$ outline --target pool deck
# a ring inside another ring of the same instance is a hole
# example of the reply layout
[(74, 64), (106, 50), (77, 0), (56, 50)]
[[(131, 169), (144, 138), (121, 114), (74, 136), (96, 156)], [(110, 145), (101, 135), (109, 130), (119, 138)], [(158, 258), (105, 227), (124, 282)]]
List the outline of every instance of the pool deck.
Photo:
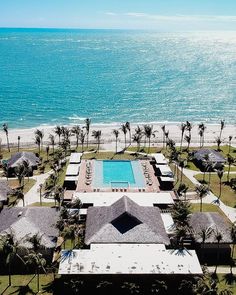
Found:
[(143, 188), (110, 188), (112, 187), (106, 188), (108, 187), (94, 188), (93, 185), (93, 181), (95, 165), (95, 160), (83, 160), (81, 163), (80, 170), (76, 192), (100, 192), (98, 191), (105, 192), (160, 192), (159, 183), (157, 178), (154, 173), (154, 170), (152, 166), (148, 160), (140, 160), (142, 171), (146, 184), (147, 185)]

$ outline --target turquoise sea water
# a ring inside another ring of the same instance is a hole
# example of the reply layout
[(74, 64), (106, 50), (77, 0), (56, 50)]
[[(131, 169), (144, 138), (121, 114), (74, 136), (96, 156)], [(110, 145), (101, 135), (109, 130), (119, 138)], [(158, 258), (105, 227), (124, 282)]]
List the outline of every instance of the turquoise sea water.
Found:
[(40, 125), (71, 124), (83, 123), (83, 118), (90, 117), (94, 123), (131, 122), (156, 122), (203, 121), (209, 123), (218, 123), (220, 119), (224, 119), (228, 122), (235, 123), (236, 113), (236, 32), (216, 32), (170, 33), (130, 31), (95, 30), (4, 29), (0, 29), (0, 123), (7, 122), (11, 128), (34, 127)]

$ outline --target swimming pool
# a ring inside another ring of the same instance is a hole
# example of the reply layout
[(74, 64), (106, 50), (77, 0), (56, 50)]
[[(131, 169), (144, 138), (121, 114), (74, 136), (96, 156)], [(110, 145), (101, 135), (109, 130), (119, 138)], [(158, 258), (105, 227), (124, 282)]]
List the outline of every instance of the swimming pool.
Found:
[(97, 160), (94, 166), (95, 171), (94, 172), (93, 187), (97, 188), (101, 187), (109, 188), (107, 187), (114, 188), (126, 188), (133, 187), (141, 188), (145, 187), (145, 181), (144, 177), (142, 173), (142, 168), (139, 161), (114, 160), (105, 160), (101, 161)]

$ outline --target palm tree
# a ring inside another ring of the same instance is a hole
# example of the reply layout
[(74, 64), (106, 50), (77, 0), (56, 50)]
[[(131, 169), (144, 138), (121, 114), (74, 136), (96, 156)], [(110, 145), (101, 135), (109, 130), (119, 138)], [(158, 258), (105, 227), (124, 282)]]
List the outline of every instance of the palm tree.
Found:
[(39, 253), (37, 252), (41, 249), (44, 249), (45, 248), (42, 244), (42, 239), (43, 235), (40, 235), (38, 232), (37, 234), (29, 235), (28, 234), (25, 238), (25, 240), (31, 244), (35, 253)]
[(19, 136), (17, 137), (18, 143), (17, 147), (18, 145), (18, 151), (19, 153), (20, 145), (20, 141), (21, 137)]
[(24, 208), (25, 206), (25, 202), (23, 190), (20, 188), (19, 189), (15, 189), (13, 193), (13, 195), (15, 198), (15, 199), (11, 204), (11, 206), (13, 206), (17, 204), (19, 200), (22, 200), (23, 206)]
[(222, 142), (221, 138), (219, 137), (218, 136), (215, 140), (215, 141), (217, 145), (217, 150), (220, 151), (220, 146)]
[(10, 152), (9, 140), (8, 133), (8, 126), (5, 122), (2, 126), (3, 126), (3, 131), (4, 131), (6, 135), (7, 143), (8, 151)]
[(210, 188), (211, 182), (211, 172), (213, 169), (213, 162), (209, 159), (207, 163), (208, 178), (208, 190)]
[(17, 167), (14, 168), (14, 173), (18, 179), (20, 188), (22, 186), (24, 186), (25, 169), (25, 167), (23, 163), (19, 164), (18, 163)]
[(179, 158), (178, 160), (179, 166), (181, 169), (180, 183), (182, 184), (183, 174), (183, 169), (185, 166), (185, 159), (183, 159)]
[(223, 173), (224, 173), (223, 169), (218, 169), (217, 172), (218, 178), (219, 176), (220, 183), (220, 187), (218, 199), (219, 200), (221, 196), (222, 186), (222, 181)]
[(216, 263), (215, 272), (214, 270), (215, 274), (217, 272), (217, 268), (219, 263), (219, 259), (220, 251), (219, 252), (220, 248), (220, 243), (223, 238), (222, 234), (217, 230), (219, 229), (216, 229), (215, 232), (215, 237), (217, 241), (217, 256)]
[(131, 130), (130, 123), (127, 121), (125, 124), (126, 129), (130, 132), (129, 133), (130, 144), (131, 146)]
[(53, 158), (54, 156), (55, 142), (55, 136), (51, 134), (49, 134), (50, 145), (51, 144), (52, 145), (53, 153)]
[(227, 178), (227, 183), (229, 183), (229, 179), (230, 175), (231, 166), (235, 161), (235, 160), (229, 153), (227, 156), (228, 169)]
[(228, 152), (230, 155), (231, 147), (231, 143), (233, 136), (230, 135), (229, 137), (228, 148)]
[(120, 287), (123, 289), (125, 289), (129, 291), (131, 295), (132, 294), (139, 294), (140, 292), (140, 286), (133, 282), (124, 282), (122, 286)]
[(8, 232), (0, 237), (1, 241), (1, 246), (3, 253), (6, 258), (6, 263), (8, 267), (9, 285), (10, 287), (12, 283), (11, 278), (11, 269), (12, 263), (16, 257), (22, 262), (24, 263), (24, 262), (18, 253), (17, 253), (20, 248), (19, 243), (16, 239), (14, 234), (12, 230), (10, 228), (10, 232)]
[(184, 194), (184, 198), (186, 202), (186, 195), (187, 191), (189, 188), (186, 184), (182, 183), (181, 182), (177, 190), (177, 191), (180, 196), (183, 196)]
[(210, 226), (208, 227), (204, 227), (200, 228), (200, 230), (198, 234), (198, 235), (201, 239), (202, 240), (201, 244), (202, 242), (201, 253), (201, 260), (203, 263), (204, 259), (204, 255), (205, 241), (212, 235), (213, 231), (212, 227)]
[(167, 126), (163, 125), (161, 127), (163, 134), (163, 150), (165, 146), (165, 137), (166, 127)]
[(82, 153), (84, 150), (84, 145), (85, 137), (85, 133), (83, 131), (82, 129), (79, 135), (79, 139), (81, 143), (82, 147)]
[(91, 119), (87, 118), (85, 120), (85, 126), (87, 138), (87, 147), (88, 149), (89, 138), (89, 134), (91, 122)]
[(219, 138), (221, 139), (223, 129), (225, 128), (225, 120), (221, 120), (220, 125), (220, 133)]
[(111, 132), (114, 134), (116, 142), (116, 154), (117, 152), (117, 145), (119, 133), (119, 130), (115, 129)]
[(77, 125), (71, 128), (73, 129), (71, 130), (72, 134), (74, 134), (76, 137), (76, 148), (78, 148), (79, 138), (79, 137), (81, 130), (79, 126)]
[(56, 126), (54, 129), (54, 133), (58, 136), (59, 142), (60, 145), (60, 138), (62, 134), (62, 127), (60, 126)]
[(185, 135), (185, 138), (184, 138), (187, 143), (187, 151), (189, 151), (189, 147), (191, 142), (191, 134), (187, 135)]
[(29, 177), (32, 172), (32, 169), (30, 165), (28, 160), (23, 160), (22, 165), (23, 163), (24, 169), (24, 175), (28, 177), (28, 181), (29, 181)]
[[(144, 130), (145, 138), (149, 139), (148, 140), (148, 154), (150, 151), (151, 138), (152, 136), (155, 137), (155, 131), (153, 131), (153, 125), (144, 125)], [(145, 140), (146, 142), (146, 139)]]
[(126, 140), (127, 128), (125, 124), (122, 124), (121, 127), (121, 131), (123, 132), (125, 141), (125, 149), (126, 147)]
[(236, 242), (236, 224), (234, 223), (231, 227), (231, 236), (232, 242), (233, 246), (232, 244), (231, 259), (231, 269), (230, 267), (231, 271), (231, 275), (232, 273), (233, 261), (234, 257), (233, 259), (234, 255), (234, 250)]
[(43, 142), (44, 132), (42, 130), (36, 129), (34, 133), (35, 133), (35, 136), (38, 136), (40, 138), (41, 148), (42, 150)]
[(198, 126), (200, 138), (200, 147), (203, 147), (204, 145), (204, 133), (206, 129), (206, 127), (204, 123), (200, 123)]
[(40, 272), (41, 268), (46, 274), (45, 265), (46, 267), (46, 261), (41, 253), (35, 253), (35, 252), (31, 250), (28, 254), (29, 255), (25, 255), (24, 259), (26, 260), (25, 264), (31, 266), (35, 269), (35, 272), (37, 276), (37, 290), (39, 293), (40, 287)]
[(184, 134), (186, 128), (186, 124), (185, 123), (181, 123), (180, 130), (181, 128), (181, 136), (180, 147), (180, 151), (182, 151), (182, 145)]
[(92, 135), (97, 141), (97, 151), (99, 152), (100, 143), (101, 137), (101, 130), (99, 130), (95, 131), (97, 130), (93, 130)]
[(204, 161), (203, 166), (204, 171), (203, 169), (203, 180), (202, 180), (204, 184), (205, 182), (205, 176), (208, 166), (209, 161), (210, 157), (209, 159), (209, 154), (206, 153), (203, 157)]
[(37, 135), (35, 135), (35, 143), (38, 147), (38, 152), (40, 156), (40, 153), (41, 149), (40, 148), (41, 144), (41, 140), (39, 136)]
[(163, 281), (155, 280), (153, 284), (151, 286), (151, 293), (154, 294), (159, 294), (161, 295), (168, 294), (168, 286), (167, 286), (165, 281)]
[(165, 147), (167, 148), (167, 143), (169, 139), (169, 130), (168, 130), (166, 131), (165, 132), (165, 144), (166, 146)]
[(196, 186), (195, 190), (197, 194), (200, 199), (200, 212), (202, 212), (202, 201), (203, 197), (205, 197), (206, 196), (208, 192), (208, 188), (204, 185), (200, 185)]
[(189, 131), (189, 137), (191, 137), (191, 131), (193, 127), (193, 124), (188, 121), (186, 121), (186, 130)]
[(141, 138), (142, 140), (142, 134), (136, 133), (132, 136), (133, 141), (137, 143), (137, 152), (139, 152), (140, 148)]
[(191, 204), (187, 201), (181, 201), (181, 200), (179, 201), (174, 203), (174, 204), (172, 207), (172, 217), (175, 223), (176, 223), (176, 227), (181, 227), (188, 226), (189, 216), (189, 215), (191, 212)]

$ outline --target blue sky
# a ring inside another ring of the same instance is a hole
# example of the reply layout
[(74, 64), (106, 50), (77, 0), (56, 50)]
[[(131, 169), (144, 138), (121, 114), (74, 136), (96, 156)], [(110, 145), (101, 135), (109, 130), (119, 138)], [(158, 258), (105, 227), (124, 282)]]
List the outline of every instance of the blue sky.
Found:
[(0, 0), (0, 27), (47, 27), (70, 28), (101, 28), (142, 29), (169, 30), (236, 30), (236, 0)]

